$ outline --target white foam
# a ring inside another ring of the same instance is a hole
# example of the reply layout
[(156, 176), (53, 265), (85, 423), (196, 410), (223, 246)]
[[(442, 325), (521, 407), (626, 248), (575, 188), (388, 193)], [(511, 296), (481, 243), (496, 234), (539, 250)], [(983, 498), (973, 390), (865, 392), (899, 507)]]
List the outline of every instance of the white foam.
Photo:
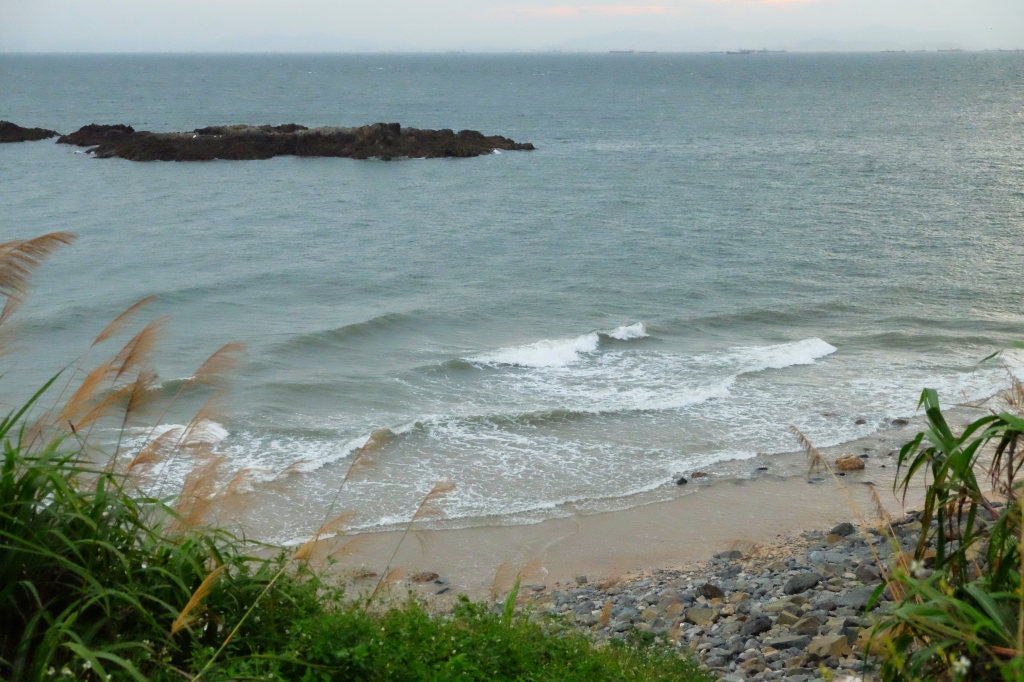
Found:
[[(229, 435), (229, 431), (220, 423), (210, 420), (203, 420), (193, 425), (188, 435), (188, 443), (193, 444), (200, 444), (215, 445), (223, 440)], [(174, 432), (175, 437), (182, 437), (188, 425), (176, 424), (161, 424), (152, 429), (152, 439), (158, 438), (169, 432)], [(141, 447), (145, 445), (145, 441), (138, 445)]]
[(579, 362), (582, 354), (591, 353), (598, 349), (599, 337), (595, 331), (572, 339), (542, 340), (532, 344), (502, 349), (490, 354), (474, 357), (471, 361), (489, 364), (499, 364), (538, 368), (549, 367), (561, 367)]
[(229, 434), (228, 430), (222, 425), (214, 421), (208, 420), (204, 420), (195, 425), (189, 434), (190, 441), (195, 442), (202, 442), (212, 444), (218, 443), (226, 438)]
[(739, 360), (750, 367), (743, 372), (756, 371), (767, 369), (781, 369), (792, 366), (813, 364), (815, 360), (836, 352), (838, 349), (819, 338), (813, 337), (794, 342), (769, 346), (733, 348), (731, 352)]
[[(342, 460), (358, 451), (365, 446), (374, 432), (371, 432), (348, 441), (338, 447), (329, 447), (327, 453), (314, 457), (305, 457), (294, 467), (294, 471), (305, 473), (312, 473), (328, 465)], [(392, 436), (397, 436), (410, 432), (416, 425), (418, 421), (410, 421), (387, 429)], [(285, 449), (278, 446), (275, 450), (279, 452)], [(310, 447), (306, 445), (302, 447)]]
[(649, 335), (643, 322), (638, 322), (633, 324), (620, 326), (608, 332), (607, 335), (612, 338), (619, 340), (629, 340), (648, 337)]

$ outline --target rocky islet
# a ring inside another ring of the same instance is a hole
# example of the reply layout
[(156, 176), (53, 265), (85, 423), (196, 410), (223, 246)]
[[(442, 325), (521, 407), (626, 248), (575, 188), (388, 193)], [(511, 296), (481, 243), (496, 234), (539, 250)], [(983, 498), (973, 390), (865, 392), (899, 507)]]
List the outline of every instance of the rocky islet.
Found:
[(136, 130), (128, 125), (88, 125), (71, 134), (60, 137), (58, 143), (85, 147), (98, 158), (119, 158), (135, 161), (259, 160), (279, 156), (330, 157), (389, 160), (403, 158), (464, 158), (490, 154), (498, 150), (534, 150), (531, 143), (519, 143), (501, 136), (486, 136), (475, 130), (432, 130), (403, 127), (398, 123), (378, 123), (354, 128), (332, 127), (311, 128), (291, 123), (278, 126), (210, 126), (187, 132), (157, 133)]
[(4, 120), (0, 120), (0, 143), (9, 143), (33, 141), (37, 141), (52, 138), (61, 134), (52, 130), (41, 128), (26, 128), (9, 121)]

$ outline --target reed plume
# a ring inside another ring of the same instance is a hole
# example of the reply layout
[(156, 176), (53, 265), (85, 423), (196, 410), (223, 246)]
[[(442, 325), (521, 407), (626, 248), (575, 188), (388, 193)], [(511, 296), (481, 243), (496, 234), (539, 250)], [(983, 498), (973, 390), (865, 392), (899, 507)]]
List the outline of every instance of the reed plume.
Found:
[(188, 379), (188, 383), (208, 385), (223, 389), (224, 379), (237, 367), (246, 351), (245, 343), (233, 342), (224, 345), (210, 356), (196, 371), (193, 376)]
[(826, 469), (831, 473), (831, 469), (825, 459), (809, 439), (796, 427), (791, 425), (790, 429), (796, 436), (807, 456), (809, 463), (808, 478), (820, 467)]
[[(866, 539), (869, 535), (867, 526), (858, 507), (827, 461), (808, 438), (795, 425), (791, 425), (790, 429), (795, 435), (805, 451), (810, 463), (809, 475), (819, 466), (823, 467), (831, 476), (845, 498), (847, 505), (853, 513)], [(884, 580), (889, 581), (886, 569), (874, 546), (870, 542), (868, 544)], [(891, 582), (893, 597), (897, 597), (898, 588), (896, 582)], [(905, 565), (901, 550), (899, 561)]]
[(112, 468), (116, 468), (124, 435), (131, 421), (142, 414), (145, 408), (153, 402), (158, 378), (156, 371), (149, 367), (143, 367), (139, 371), (127, 394), (126, 403), (124, 407), (122, 423), (118, 435), (118, 440), (108, 466)]
[[(445, 496), (456, 488), (456, 484), (449, 481), (437, 482), (431, 490), (423, 499), (407, 525), (394, 551), (389, 559), (384, 571), (385, 578), (389, 573), (392, 563), (414, 523), (419, 519), (439, 513), (436, 507), (436, 502)], [(383, 576), (367, 600), (367, 608), (380, 589), (384, 580)]]
[(69, 421), (77, 421), (76, 417), (90, 411), (94, 406), (95, 398), (101, 387), (113, 374), (113, 366), (111, 362), (104, 362), (89, 372), (80, 385), (60, 410), (55, 421), (60, 424)]
[(307, 562), (312, 554), (316, 544), (323, 535), (328, 534), (332, 532), (352, 519), (356, 515), (352, 512), (346, 512), (323, 524), (310, 539), (305, 542), (296, 552), (292, 558), (295, 561)]
[(367, 535), (358, 535), (351, 539), (329, 553), (328, 558), (337, 560), (342, 557), (350, 556), (356, 552), (360, 547), (366, 543)]
[(610, 620), (612, 608), (613, 604), (610, 598), (605, 604), (603, 608), (600, 616), (598, 622), (603, 625), (608, 623)]
[(245, 345), (240, 343), (229, 343), (214, 352), (179, 389), (167, 404), (149, 432), (147, 440), (151, 439), (156, 429), (185, 390), (197, 384), (203, 384), (216, 387), (218, 391), (207, 400), (183, 431), (175, 449), (180, 448), (183, 443), (187, 443), (198, 427), (204, 422), (223, 421), (220, 417), (219, 403), (224, 394), (223, 378), (236, 366), (245, 350)]
[(101, 343), (120, 331), (128, 320), (137, 312), (157, 298), (153, 294), (140, 300), (115, 317), (100, 333), (95, 339), (89, 348), (91, 348)]
[(547, 571), (543, 566), (543, 559), (539, 557), (535, 557), (530, 559), (520, 572), (520, 576), (529, 580), (543, 579), (547, 575)]
[(891, 526), (891, 516), (882, 501), (873, 482), (869, 484), (872, 500), (875, 506), (876, 518), (887, 525)]
[(382, 428), (372, 432), (366, 442), (359, 450), (354, 457), (342, 482), (342, 486), (348, 481), (353, 474), (372, 463), (370, 459), (371, 455), (385, 445), (390, 439), (392, 432), (386, 428)]
[(371, 602), (379, 590), (388, 590), (407, 576), (404, 570), (400, 568), (394, 568), (386, 573), (378, 584), (370, 598)]
[(211, 424), (226, 422), (226, 412), (223, 405), (225, 393), (214, 393), (195, 414), (181, 431), (177, 447), (188, 449), (195, 449), (211, 442), (209, 430)]
[(496, 600), (500, 594), (510, 590), (517, 577), (517, 572), (512, 562), (508, 560), (504, 560), (498, 567), (495, 573), (491, 588), (491, 596)]
[(3, 311), (0, 315), (0, 324), (6, 321), (24, 300), (31, 287), (31, 277), (36, 269), (61, 246), (70, 245), (77, 237), (69, 232), (52, 232), (32, 239), (12, 241), (0, 244), (0, 294), (7, 298)]
[(222, 564), (208, 574), (204, 579), (183, 608), (178, 616), (173, 623), (170, 632), (172, 636), (182, 629), (189, 626), (194, 620), (193, 612), (199, 607), (202, 601), (212, 590), (220, 576), (228, 566), (226, 564)]
[(114, 373), (110, 383), (115, 384), (125, 376), (133, 374), (148, 365), (157, 342), (162, 335), (167, 318), (162, 317), (150, 322), (127, 343), (117, 355), (112, 363)]
[(145, 444), (125, 468), (125, 473), (131, 473), (139, 468), (138, 474), (142, 474), (154, 465), (162, 461), (166, 452), (172, 447), (178, 436), (174, 429), (169, 429), (157, 437)]
[(177, 516), (176, 525), (187, 528), (199, 525), (213, 504), (215, 494), (217, 487), (218, 473), (226, 458), (222, 456), (214, 456), (210, 454), (205, 461), (201, 462), (187, 474), (173, 509)]
[[(133, 384), (129, 383), (114, 391), (110, 391), (101, 399), (91, 405), (89, 411), (82, 415), (72, 426), (78, 431), (82, 431), (87, 426), (91, 429), (96, 422), (111, 416), (123, 409), (133, 389)], [(93, 401), (97, 401), (97, 397), (93, 396)]]
[[(39, 423), (40, 427), (39, 432), (35, 437), (41, 436), (45, 423), (61, 403), (63, 397), (81, 370), (83, 365), (91, 350), (114, 334), (118, 332), (132, 315), (153, 300), (155, 296), (149, 296), (137, 302), (121, 313), (101, 331), (89, 348), (79, 359), (75, 368), (70, 374), (67, 381), (55, 399), (53, 405)], [(62, 423), (59, 418), (56, 423)]]
[(604, 581), (599, 584), (599, 589), (606, 590), (610, 588), (618, 582), (623, 572), (622, 570), (615, 568)]
[(0, 312), (0, 325), (2, 325), (7, 319), (13, 315), (20, 306), (21, 300), (10, 297), (7, 298), (3, 308)]

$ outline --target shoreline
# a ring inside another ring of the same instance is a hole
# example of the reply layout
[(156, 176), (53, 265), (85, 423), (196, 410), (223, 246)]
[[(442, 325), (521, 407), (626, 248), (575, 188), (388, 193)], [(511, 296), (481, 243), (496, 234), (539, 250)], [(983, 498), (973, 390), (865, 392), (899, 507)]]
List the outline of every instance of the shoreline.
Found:
[[(320, 541), (319, 556), (334, 554), (334, 570), (356, 594), (372, 590), (377, 578), (365, 574), (381, 572), (398, 545), (402, 543), (390, 566), (399, 568), (407, 575), (437, 573), (444, 586), (405, 580), (401, 584), (424, 596), (465, 594), (476, 599), (488, 597), (501, 581), (499, 573), (522, 573), (523, 584), (545, 591), (574, 583), (576, 576), (586, 575), (591, 580), (658, 570), (677, 570), (725, 551), (770, 547), (809, 532), (826, 530), (844, 522), (858, 523), (845, 497), (849, 496), (867, 520), (873, 516), (872, 483), (890, 515), (897, 518), (916, 506), (919, 498), (912, 492), (905, 502), (893, 494), (899, 447), (920, 432), (924, 417), (918, 416), (900, 427), (879, 431), (866, 437), (820, 450), (829, 462), (852, 453), (864, 459), (865, 469), (840, 474), (846, 496), (827, 474), (817, 473), (808, 480), (806, 455), (799, 452), (741, 461), (747, 469), (769, 468), (750, 478), (725, 477), (709, 467), (710, 476), (686, 483), (687, 492), (673, 498), (607, 512), (550, 519), (531, 524), (422, 529), (414, 525), (403, 541), (404, 529), (361, 533)], [(954, 428), (973, 419), (979, 410), (958, 407), (947, 414)]]
[[(865, 660), (873, 632), (894, 597), (883, 585), (900, 560), (916, 547), (922, 528), (917, 519), (925, 488), (916, 485), (905, 498), (894, 495), (899, 447), (921, 431), (923, 415), (900, 427), (820, 451), (829, 462), (856, 453), (866, 465), (862, 470), (808, 475), (806, 456), (794, 453), (769, 473), (755, 478), (720, 481), (674, 499), (617, 511), (524, 525), (411, 531), (416, 539), (400, 546), (392, 565), (407, 567), (408, 572), (384, 580), (386, 600), (421, 599), (436, 614), (449, 613), (459, 595), (492, 600), (495, 612), (519, 579), (517, 609), (532, 620), (550, 619), (601, 641), (647, 638), (694, 658), (703, 669), (722, 682), (814, 682), (819, 679), (861, 682), (875, 679), (876, 660)], [(366, 597), (382, 579), (367, 568), (402, 535), (392, 531), (355, 536), (356, 551), (337, 566), (352, 592)], [(977, 416), (978, 408), (957, 408), (946, 412), (950, 426), (957, 431)]]

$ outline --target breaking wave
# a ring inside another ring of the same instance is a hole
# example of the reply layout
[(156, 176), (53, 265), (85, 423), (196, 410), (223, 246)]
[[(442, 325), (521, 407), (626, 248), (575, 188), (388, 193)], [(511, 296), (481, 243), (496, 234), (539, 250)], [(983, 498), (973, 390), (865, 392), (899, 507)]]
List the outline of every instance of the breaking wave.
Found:
[(548, 367), (561, 367), (578, 362), (584, 354), (592, 353), (598, 349), (599, 337), (596, 331), (570, 339), (543, 340), (530, 344), (502, 349), (489, 354), (476, 356), (471, 360), (481, 364), (508, 365), (539, 368)]

